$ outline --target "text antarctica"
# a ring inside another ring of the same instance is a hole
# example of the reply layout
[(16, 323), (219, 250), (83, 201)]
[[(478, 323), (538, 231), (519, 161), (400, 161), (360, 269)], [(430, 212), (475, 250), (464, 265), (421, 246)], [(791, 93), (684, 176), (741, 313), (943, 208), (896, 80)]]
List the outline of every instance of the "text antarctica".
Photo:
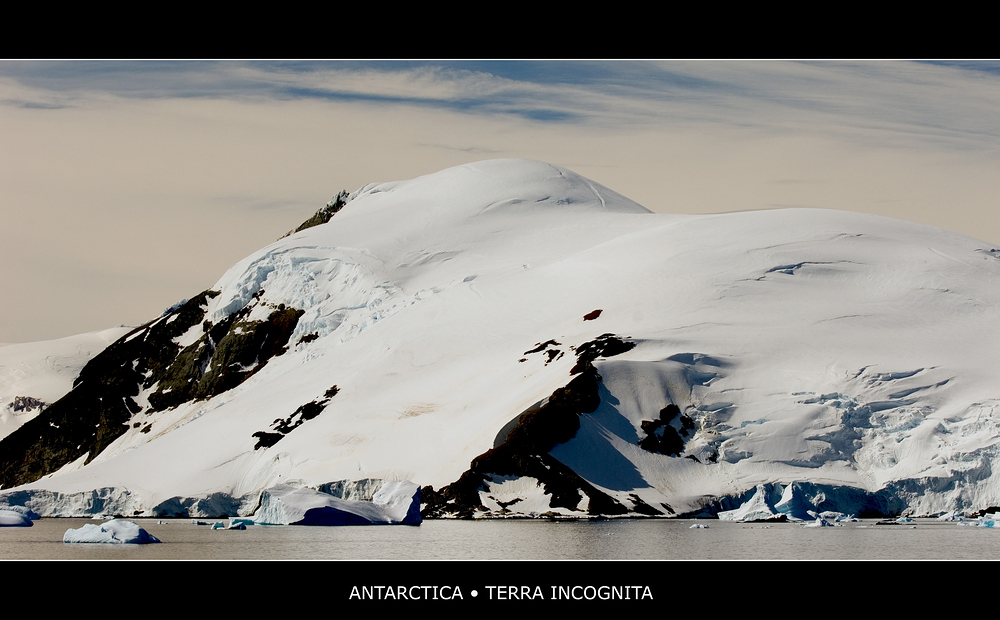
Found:
[[(552, 586), (549, 595), (539, 586), (501, 586), (489, 585), (485, 587), (488, 600), (628, 600), (653, 599), (649, 586)], [(349, 598), (361, 600), (463, 600), (464, 597), (460, 586), (400, 586), (373, 585), (369, 586), (353, 586)], [(474, 597), (478, 594), (473, 590)]]

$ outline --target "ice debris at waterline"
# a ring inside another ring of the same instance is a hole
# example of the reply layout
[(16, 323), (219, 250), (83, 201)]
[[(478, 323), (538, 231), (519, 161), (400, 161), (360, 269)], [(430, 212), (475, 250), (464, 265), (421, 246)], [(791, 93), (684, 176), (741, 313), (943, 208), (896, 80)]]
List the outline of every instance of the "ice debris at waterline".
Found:
[(817, 517), (815, 520), (804, 525), (803, 527), (833, 527), (834, 524), (821, 517)]
[(118, 544), (141, 544), (160, 543), (159, 539), (151, 535), (134, 522), (120, 519), (114, 519), (102, 524), (86, 524), (78, 529), (68, 529), (63, 536), (63, 543), (95, 543)]
[(218, 522), (211, 525), (211, 529), (216, 530), (246, 530), (246, 523), (241, 521), (232, 520), (228, 526), (221, 522)]
[(384, 525), (394, 524), (417, 525), (421, 522), (420, 507), (420, 487), (409, 481), (385, 482), (375, 493), (370, 501), (343, 499), (315, 489), (304, 487), (297, 488), (285, 485), (270, 488), (263, 493), (260, 507), (254, 515), (253, 520), (256, 524), (273, 525)]

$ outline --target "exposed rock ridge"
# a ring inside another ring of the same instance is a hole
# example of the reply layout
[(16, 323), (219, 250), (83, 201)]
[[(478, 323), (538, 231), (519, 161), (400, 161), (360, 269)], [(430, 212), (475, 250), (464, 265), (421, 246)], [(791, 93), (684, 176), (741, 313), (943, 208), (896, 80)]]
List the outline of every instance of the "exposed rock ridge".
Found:
[(346, 205), (349, 200), (349, 193), (345, 190), (341, 190), (338, 194), (312, 216), (292, 231), (285, 234), (280, 238), (285, 238), (297, 232), (319, 225), (327, 223), (332, 217)]
[[(210, 398), (237, 386), (262, 368), (271, 358), (284, 352), (302, 311), (281, 305), (272, 309), (265, 320), (248, 319), (252, 304), (215, 325), (205, 320), (208, 301), (219, 293), (205, 291), (154, 320), (131, 331), (97, 355), (83, 368), (71, 391), (0, 442), (0, 487), (7, 488), (31, 482), (81, 458), (88, 463), (131, 427), (147, 431), (154, 414), (193, 400)], [(202, 333), (193, 344), (183, 347), (176, 340), (196, 329)], [(144, 394), (149, 405), (139, 405)]]
[(495, 477), (527, 477), (537, 479), (551, 498), (548, 506), (591, 515), (620, 515), (629, 512), (625, 506), (596, 488), (549, 454), (554, 446), (572, 439), (580, 427), (579, 414), (594, 412), (600, 404), (599, 385), (601, 378), (592, 362), (597, 358), (620, 354), (636, 346), (611, 334), (605, 334), (576, 348), (578, 361), (570, 373), (574, 378), (565, 386), (556, 390), (546, 399), (520, 415), (516, 424), (498, 445), (473, 459), (468, 470), (455, 482), (436, 492), (431, 486), (422, 489), (425, 506), (422, 513), (425, 518), (442, 517), (472, 518), (487, 511), (480, 498), (480, 491), (488, 491), (488, 484)]

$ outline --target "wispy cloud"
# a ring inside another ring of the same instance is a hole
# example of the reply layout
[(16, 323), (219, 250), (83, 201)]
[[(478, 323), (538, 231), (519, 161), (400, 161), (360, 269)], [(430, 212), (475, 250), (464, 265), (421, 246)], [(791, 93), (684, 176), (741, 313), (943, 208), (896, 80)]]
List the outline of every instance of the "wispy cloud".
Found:
[(956, 148), (993, 150), (1000, 134), (1000, 118), (994, 113), (1000, 100), (1000, 62), (825, 61), (803, 62), (750, 61), (216, 61), (0, 61), (0, 99), (10, 105), (55, 109), (107, 98), (218, 98), (248, 101), (291, 100), (349, 101), (378, 105), (412, 106), (483, 115), (509, 115), (540, 123), (571, 123), (601, 127), (635, 127), (710, 123), (758, 130), (836, 135), (842, 139), (908, 145), (923, 143)]

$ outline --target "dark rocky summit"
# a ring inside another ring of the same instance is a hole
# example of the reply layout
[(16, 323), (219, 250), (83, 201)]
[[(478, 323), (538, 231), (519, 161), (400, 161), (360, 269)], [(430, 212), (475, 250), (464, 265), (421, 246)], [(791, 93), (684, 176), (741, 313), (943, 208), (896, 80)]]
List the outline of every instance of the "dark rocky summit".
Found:
[(345, 206), (350, 196), (346, 190), (341, 190), (336, 196), (314, 214), (295, 229), (285, 234), (282, 238), (309, 228), (329, 222), (331, 218)]

